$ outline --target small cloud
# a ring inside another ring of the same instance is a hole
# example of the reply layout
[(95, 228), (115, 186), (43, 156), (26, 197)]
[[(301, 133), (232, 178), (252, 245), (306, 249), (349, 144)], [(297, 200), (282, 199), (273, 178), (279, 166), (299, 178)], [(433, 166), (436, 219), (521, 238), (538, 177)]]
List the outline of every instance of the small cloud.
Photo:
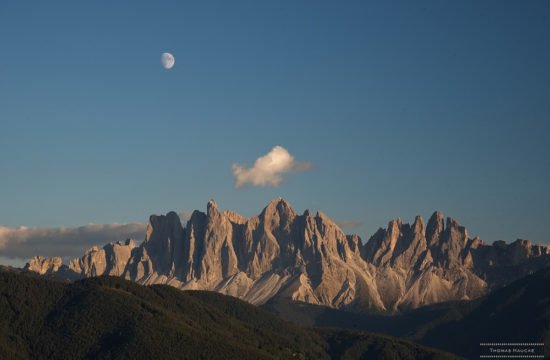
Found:
[(249, 168), (243, 165), (237, 164), (232, 164), (232, 172), (235, 179), (235, 188), (241, 188), (247, 184), (255, 186), (271, 186), (275, 187), (281, 184), (283, 180), (283, 174), (295, 172), (301, 172), (309, 170), (313, 165), (308, 162), (302, 162), (296, 161), (294, 157), (283, 146), (275, 146), (270, 152), (256, 159), (253, 166)]
[(18, 228), (0, 227), (0, 258), (21, 259), (29, 259), (36, 255), (51, 256), (58, 256), (64, 258), (72, 258), (82, 256), (85, 250), (95, 245), (102, 246), (110, 242), (121, 241), (131, 238), (140, 241), (145, 237), (146, 225), (139, 223), (131, 224), (91, 224), (79, 227), (37, 228), (18, 227)]
[(337, 225), (341, 227), (342, 228), (350, 229), (354, 229), (362, 226), (363, 224), (363, 223), (359, 221), (347, 220), (344, 220), (340, 221), (336, 221)]

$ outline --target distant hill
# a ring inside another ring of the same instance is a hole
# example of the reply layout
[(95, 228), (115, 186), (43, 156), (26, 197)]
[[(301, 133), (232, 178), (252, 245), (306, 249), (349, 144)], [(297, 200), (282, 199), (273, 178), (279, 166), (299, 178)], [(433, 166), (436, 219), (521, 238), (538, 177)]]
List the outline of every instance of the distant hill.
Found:
[(159, 358), (166, 359), (347, 359), (370, 358), (407, 359), (450, 359), (454, 356), (394, 338), (361, 332), (333, 330), (317, 330), (300, 327), (238, 299), (212, 292), (194, 291), (181, 291), (169, 286), (157, 285), (147, 287), (116, 277), (97, 277), (69, 283), (8, 271), (0, 271), (0, 359), (103, 359), (120, 358), (143, 359)]
[(478, 300), (442, 303), (421, 308), (392, 316), (384, 315), (371, 315), (340, 310), (282, 299), (274, 299), (262, 307), (287, 319), (306, 326), (341, 328), (379, 332), (401, 337), (448, 351), (470, 357), (477, 355), (480, 342), (545, 342), (545, 354), (550, 354), (550, 268), (546, 268), (533, 274), (518, 280)]

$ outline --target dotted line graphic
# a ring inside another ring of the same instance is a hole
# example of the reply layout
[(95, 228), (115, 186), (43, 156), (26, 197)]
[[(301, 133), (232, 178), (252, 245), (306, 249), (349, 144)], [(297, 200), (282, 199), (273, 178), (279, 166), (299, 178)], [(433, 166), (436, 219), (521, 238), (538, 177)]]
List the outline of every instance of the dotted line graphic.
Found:
[(544, 346), (544, 343), (480, 343), (480, 346)]
[(542, 355), (480, 355), (480, 358), (543, 358), (546, 356)]

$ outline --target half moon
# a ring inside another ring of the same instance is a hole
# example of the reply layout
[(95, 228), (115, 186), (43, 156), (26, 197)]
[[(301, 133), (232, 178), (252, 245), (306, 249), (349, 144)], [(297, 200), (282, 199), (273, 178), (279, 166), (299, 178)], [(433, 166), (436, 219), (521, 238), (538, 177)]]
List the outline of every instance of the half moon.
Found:
[(161, 59), (162, 66), (166, 69), (170, 69), (174, 66), (175, 62), (175, 58), (174, 57), (171, 53), (166, 52), (162, 54)]

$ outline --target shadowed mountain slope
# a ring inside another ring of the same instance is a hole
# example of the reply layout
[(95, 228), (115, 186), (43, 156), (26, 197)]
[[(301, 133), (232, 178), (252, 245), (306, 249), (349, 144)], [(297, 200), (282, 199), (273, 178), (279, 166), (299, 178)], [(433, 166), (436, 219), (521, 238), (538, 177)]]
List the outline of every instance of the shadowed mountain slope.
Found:
[(305, 326), (312, 326), (336, 328), (345, 328), (383, 333), (406, 338), (424, 344), (470, 357), (476, 356), (481, 342), (507, 342), (526, 343), (541, 342), (546, 344), (545, 352), (550, 355), (550, 268), (546, 268), (533, 274), (520, 279), (477, 300), (450, 302), (432, 305), (390, 316), (386, 315), (370, 315), (340, 310), (282, 299), (273, 299), (262, 307), (286, 319)]

